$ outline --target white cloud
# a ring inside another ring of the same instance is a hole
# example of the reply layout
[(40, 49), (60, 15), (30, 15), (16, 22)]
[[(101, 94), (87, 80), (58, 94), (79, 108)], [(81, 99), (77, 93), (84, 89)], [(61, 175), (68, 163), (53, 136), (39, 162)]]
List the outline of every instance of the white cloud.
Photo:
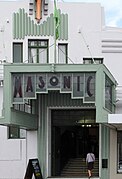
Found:
[(122, 27), (122, 9), (121, 11), (122, 4), (122, 0), (101, 0), (101, 1), (99, 0), (104, 7), (105, 11), (106, 25), (111, 26), (118, 27), (116, 26), (121, 27)]

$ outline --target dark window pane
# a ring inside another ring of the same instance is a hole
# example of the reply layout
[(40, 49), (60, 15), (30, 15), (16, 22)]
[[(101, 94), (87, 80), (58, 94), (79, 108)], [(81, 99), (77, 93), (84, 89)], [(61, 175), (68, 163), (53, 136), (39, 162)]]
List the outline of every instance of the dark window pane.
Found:
[(13, 46), (13, 62), (16, 63), (21, 63), (23, 60), (23, 44), (21, 43), (14, 43)]
[(12, 126), (8, 128), (9, 134), (9, 138), (12, 139), (17, 139), (21, 138), (21, 139), (26, 137), (26, 130), (18, 128), (19, 127), (16, 127)]
[(15, 127), (11, 126), (10, 128), (9, 126), (9, 138), (19, 138), (19, 129)]

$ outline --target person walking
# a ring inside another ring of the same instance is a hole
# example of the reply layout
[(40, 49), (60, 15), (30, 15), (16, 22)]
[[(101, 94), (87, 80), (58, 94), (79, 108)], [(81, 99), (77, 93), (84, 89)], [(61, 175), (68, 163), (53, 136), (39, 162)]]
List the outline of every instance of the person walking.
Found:
[(92, 175), (92, 171), (94, 167), (95, 157), (94, 153), (91, 152), (93, 151), (90, 151), (87, 153), (86, 160), (87, 165), (88, 169), (87, 167), (88, 171), (88, 176), (90, 179)]

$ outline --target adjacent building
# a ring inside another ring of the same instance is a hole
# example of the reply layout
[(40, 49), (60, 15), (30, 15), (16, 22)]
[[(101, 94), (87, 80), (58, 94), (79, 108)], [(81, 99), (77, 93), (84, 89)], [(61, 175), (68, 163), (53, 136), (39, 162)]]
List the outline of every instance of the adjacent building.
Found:
[(120, 179), (122, 175), (122, 94), (121, 62), (122, 56), (122, 29), (109, 27), (105, 26), (104, 9), (99, 3), (76, 3), (58, 2), (47, 0), (26, 0), (22, 1), (7, 2), (5, 1), (0, 1), (0, 72), (0, 95), (1, 99), (0, 106), (1, 110), (0, 125), (0, 141), (1, 145), (0, 158), (0, 179), (20, 179), (24, 178), (29, 159), (38, 158), (40, 165), (43, 178), (86, 178), (87, 174), (85, 160), (87, 152), (92, 149), (96, 156), (96, 160), (93, 175), (97, 179)]

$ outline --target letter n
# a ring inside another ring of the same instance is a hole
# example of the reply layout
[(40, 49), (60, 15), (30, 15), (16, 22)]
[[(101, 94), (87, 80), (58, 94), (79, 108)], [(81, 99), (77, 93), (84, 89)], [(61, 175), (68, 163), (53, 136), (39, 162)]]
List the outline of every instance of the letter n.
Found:
[(64, 76), (64, 88), (66, 88), (70, 89), (71, 85), (70, 84), (70, 79), (71, 81), (70, 76)]

